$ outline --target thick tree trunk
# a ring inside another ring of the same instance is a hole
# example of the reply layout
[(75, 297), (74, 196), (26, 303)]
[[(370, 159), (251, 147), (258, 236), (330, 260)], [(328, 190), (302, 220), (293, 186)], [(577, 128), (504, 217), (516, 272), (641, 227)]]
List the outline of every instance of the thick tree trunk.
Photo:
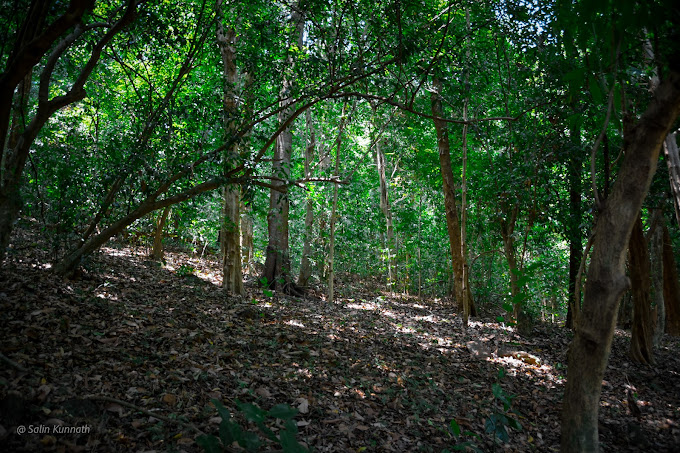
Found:
[(156, 228), (154, 236), (154, 240), (152, 252), (152, 258), (157, 260), (161, 260), (164, 256), (163, 241), (163, 234), (164, 226), (171, 210), (171, 206), (167, 206), (158, 217), (156, 223)]
[(663, 294), (664, 296), (666, 333), (673, 336), (680, 336), (680, 281), (672, 248), (672, 243), (667, 226), (663, 224), (663, 248), (662, 252), (663, 266)]
[(562, 410), (561, 451), (565, 453), (594, 452), (599, 451), (598, 434), (598, 414), (601, 386), (611, 347), (620, 297), (630, 284), (625, 274), (625, 263), (626, 251), (630, 236), (655, 171), (661, 146), (666, 135), (680, 112), (680, 73), (671, 71), (668, 77), (659, 85), (649, 106), (631, 132), (623, 163), (609, 197), (605, 202), (595, 227), (595, 241), (587, 279), (582, 309), (576, 321), (575, 335), (570, 348), (568, 374)]
[(629, 264), (633, 304), (633, 323), (631, 336), (630, 353), (633, 360), (642, 364), (650, 364), (654, 363), (652, 347), (651, 302), (650, 298), (651, 290), (651, 270), (648, 247), (643, 232), (641, 217), (639, 215), (632, 232), (629, 242), (630, 266)]
[[(290, 179), (290, 167), (292, 147), (292, 135), (289, 127), (277, 136), (272, 170), (273, 176), (278, 179), (279, 183), (273, 183), (277, 187), (270, 192), (270, 206), (267, 218), (268, 222), (268, 245), (266, 249), (265, 269), (261, 279), (270, 289), (276, 289), (289, 294), (302, 295), (300, 288), (292, 281), (290, 261), (289, 234), (289, 200), (287, 184)], [(280, 105), (282, 109), (278, 116), (278, 120), (282, 125), (293, 115), (294, 105), (291, 99), (294, 81), (290, 79), (291, 75), (285, 74), (280, 95)], [(294, 37), (297, 48), (302, 49), (304, 22), (300, 12), (296, 9), (291, 13), (291, 19), (296, 28)], [(292, 57), (288, 57), (288, 64), (291, 69), (294, 64)]]
[[(454, 297), (457, 303), (462, 304), (464, 299), (462, 291), (464, 286), (467, 288), (467, 298), (469, 305), (469, 312), (472, 317), (477, 314), (468, 278), (467, 284), (463, 285), (463, 280), (465, 261), (465, 255), (461, 253), (461, 231), (458, 210), (455, 193), (455, 184), (452, 169), (447, 124), (443, 121), (435, 119), (434, 123), (438, 141), (440, 167), (442, 177), (446, 217), (453, 268), (454, 277), (453, 281), (454, 287)], [(443, 118), (441, 95), (442, 84), (436, 77), (433, 81), (434, 91), (431, 96), (431, 107), (433, 116), (437, 118)]]
[[(231, 185), (223, 187), (222, 222), (220, 234), (222, 259), (222, 271), (223, 277), (222, 286), (228, 294), (243, 295), (244, 291), (241, 263), (240, 228), (240, 187)], [(236, 30), (232, 27), (224, 28), (222, 21), (222, 1), (219, 0), (216, 7), (218, 14), (216, 33), (217, 40), (223, 64), (223, 72), (225, 79), (223, 98), (223, 111), (225, 126), (225, 136), (228, 140), (237, 133), (238, 124), (237, 87), (239, 80), (235, 60)], [(225, 173), (232, 169), (239, 158), (239, 143), (237, 142), (225, 150), (223, 157), (223, 164)]]
[[(312, 229), (314, 221), (314, 217), (313, 212), (314, 202), (311, 196), (308, 196), (306, 202), (305, 225), (303, 243), (303, 249), (298, 280), (298, 285), (304, 288), (307, 286), (312, 273), (312, 269), (310, 257), (311, 253), (311, 249)], [(316, 138), (310, 108), (306, 112), (306, 124), (309, 135), (309, 139), (305, 151), (304, 169), (306, 178), (311, 178), (311, 164), (314, 158), (316, 147)]]

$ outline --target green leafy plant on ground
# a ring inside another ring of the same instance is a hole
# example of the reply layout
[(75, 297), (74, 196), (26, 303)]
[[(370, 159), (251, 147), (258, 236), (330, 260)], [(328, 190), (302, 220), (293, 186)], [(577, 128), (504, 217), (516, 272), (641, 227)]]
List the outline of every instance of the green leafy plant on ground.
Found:
[[(497, 380), (492, 386), (493, 397), (491, 401), (492, 406), (492, 410), (485, 423), (485, 433), (493, 435), (494, 446), (498, 438), (503, 442), (509, 442), (509, 437), (508, 427), (520, 431), (523, 429), (518, 419), (518, 415), (512, 408), (512, 400), (516, 397), (508, 393), (501, 387), (500, 381), (506, 374), (505, 370), (502, 368), (498, 370)], [(453, 451), (463, 451), (484, 452), (471, 440), (462, 441), (463, 437), (480, 439), (482, 437), (471, 431), (466, 431), (462, 432), (460, 426), (456, 420), (452, 419), (447, 429), (448, 434), (456, 441), (456, 445), (452, 447)], [(441, 453), (450, 453), (450, 450), (444, 449)]]
[[(230, 446), (235, 442), (241, 447), (250, 452), (256, 452), (263, 444), (262, 435), (282, 448), (284, 453), (305, 453), (310, 451), (296, 440), (298, 432), (297, 425), (294, 418), (299, 411), (285, 404), (279, 404), (266, 411), (253, 404), (236, 401), (237, 409), (248, 421), (254, 423), (260, 431), (248, 431), (236, 422), (227, 408), (219, 400), (213, 399), (212, 401), (222, 419), (219, 429), (219, 437), (212, 435), (202, 435), (197, 438), (197, 443), (203, 448), (206, 453), (216, 453), (224, 451), (224, 448)], [(278, 435), (266, 425), (266, 421), (282, 420), (284, 428), (280, 430)]]
[(485, 431), (490, 434), (493, 433), (494, 437), (494, 444), (497, 438), (504, 442), (509, 442), (508, 426), (520, 432), (523, 428), (517, 418), (518, 414), (512, 409), (512, 400), (516, 397), (508, 393), (501, 387), (500, 381), (505, 375), (505, 371), (502, 367), (498, 372), (498, 377), (497, 382), (492, 385), (493, 399), (493, 411), (489, 416), (485, 424)]

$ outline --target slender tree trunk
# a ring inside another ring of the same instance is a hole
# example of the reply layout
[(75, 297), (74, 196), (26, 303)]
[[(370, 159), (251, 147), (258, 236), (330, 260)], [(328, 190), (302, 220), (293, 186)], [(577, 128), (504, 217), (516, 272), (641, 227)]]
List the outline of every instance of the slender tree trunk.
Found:
[(510, 286), (512, 301), (512, 312), (510, 314), (516, 322), (519, 320), (522, 309), (522, 300), (520, 300), (521, 289), (519, 283), (519, 274), (520, 270), (517, 262), (515, 248), (514, 244), (515, 242), (513, 235), (520, 207), (516, 204), (513, 208), (511, 213), (509, 219), (501, 220), (501, 235), (504, 247), (504, 252), (509, 268)]
[[(228, 294), (243, 295), (244, 291), (241, 261), (240, 232), (240, 186), (228, 185), (222, 189), (222, 218), (220, 234), (220, 245), (222, 256), (222, 271), (223, 277), (222, 286)], [(225, 82), (223, 95), (224, 135), (228, 139), (237, 134), (238, 122), (237, 87), (239, 80), (235, 60), (236, 31), (233, 26), (225, 29), (223, 23), (222, 0), (218, 0), (216, 7), (218, 19), (216, 26), (216, 37), (222, 60)], [(239, 143), (235, 142), (223, 152), (223, 166), (226, 173), (234, 167), (239, 158)]]
[[(335, 229), (337, 217), (338, 184), (333, 184), (333, 197), (330, 224), (329, 264), (329, 278), (328, 280), (329, 302), (334, 302), (334, 259)], [(334, 177), (340, 178), (340, 153), (344, 129), (350, 118), (350, 114), (346, 114), (347, 104), (346, 101), (343, 105), (337, 138), (335, 145), (336, 154), (335, 160)]]
[[(304, 288), (307, 286), (312, 273), (312, 269), (310, 257), (311, 253), (312, 227), (313, 229), (314, 217), (313, 211), (314, 205), (314, 201), (311, 196), (307, 196), (306, 204), (305, 225), (303, 243), (303, 250), (298, 281), (298, 285)], [(309, 140), (305, 150), (305, 154), (304, 169), (306, 178), (310, 178), (312, 173), (311, 170), (311, 163), (313, 162), (316, 148), (316, 138), (310, 108), (306, 112), (306, 123), (309, 136)]]
[[(385, 156), (381, 146), (381, 139), (375, 140), (376, 156), (376, 161), (379, 179), (380, 201), (380, 207), (386, 221), (386, 241), (385, 246), (387, 253), (388, 279), (388, 287), (390, 292), (394, 291), (395, 279), (395, 260), (396, 254), (395, 250), (394, 233), (392, 213), (389, 198), (388, 186), (386, 176), (386, 165)], [(378, 131), (377, 120), (374, 123), (374, 130)], [(375, 119), (376, 113), (376, 109), (373, 105), (373, 114)]]
[(595, 227), (595, 241), (587, 279), (582, 309), (576, 321), (575, 335), (570, 347), (568, 374), (562, 410), (561, 451), (565, 453), (595, 452), (599, 451), (598, 430), (598, 413), (602, 381), (607, 363), (613, 337), (619, 299), (631, 283), (625, 274), (625, 261), (627, 245), (656, 168), (661, 145), (680, 111), (680, 73), (672, 70), (668, 77), (659, 85), (649, 106), (629, 135), (629, 140), (623, 163), (609, 197), (604, 203)]
[(158, 215), (156, 222), (156, 228), (154, 236), (154, 242), (152, 252), (152, 257), (157, 260), (161, 260), (164, 256), (163, 241), (163, 234), (164, 226), (171, 210), (171, 206), (166, 206), (160, 215)]
[(242, 263), (245, 263), (246, 272), (250, 275), (253, 271), (252, 266), (254, 255), (253, 221), (252, 218), (252, 206), (242, 202), (240, 211), (241, 213), (241, 239)]
[(654, 363), (652, 347), (651, 302), (650, 298), (651, 290), (651, 270), (648, 247), (643, 232), (641, 217), (637, 217), (629, 242), (630, 266), (629, 265), (633, 302), (633, 323), (631, 336), (630, 353), (633, 360), (642, 364), (650, 364)]
[[(277, 289), (289, 294), (302, 295), (301, 291), (293, 281), (291, 275), (289, 239), (289, 200), (287, 184), (290, 179), (290, 167), (292, 147), (292, 135), (289, 127), (277, 137), (272, 171), (273, 176), (281, 181), (270, 191), (270, 206), (267, 218), (268, 222), (268, 245), (266, 251), (265, 267), (262, 279), (270, 289)], [(279, 123), (284, 123), (293, 115), (294, 105), (291, 99), (293, 85), (292, 74), (289, 72), (284, 75), (283, 85), (280, 95), (280, 105), (282, 109), (278, 117)], [(299, 11), (295, 8), (291, 14), (291, 19), (296, 28), (294, 38), (298, 48), (302, 48), (304, 21)], [(288, 58), (289, 71), (293, 67), (294, 62), (292, 56)]]
[(665, 223), (663, 225), (663, 248), (662, 252), (663, 268), (663, 290), (666, 320), (665, 318), (666, 333), (673, 336), (680, 336), (680, 280), (678, 274), (676, 263), (672, 248), (672, 244), (668, 229)]
[(576, 299), (577, 292), (576, 287), (578, 273), (583, 256), (583, 252), (581, 224), (582, 213), (581, 200), (582, 193), (581, 180), (581, 173), (582, 167), (580, 153), (581, 147), (580, 128), (574, 127), (570, 132), (572, 149), (570, 153), (572, 156), (568, 165), (569, 200), (570, 214), (567, 227), (567, 231), (569, 244), (568, 307), (567, 318), (565, 327), (573, 329), (574, 312), (578, 312), (581, 301)]
[[(464, 268), (466, 257), (462, 252), (461, 230), (455, 193), (455, 186), (452, 169), (447, 125), (444, 121), (435, 118), (434, 123), (438, 141), (440, 166), (443, 185), (446, 219), (452, 260), (454, 297), (463, 311), (463, 286), (467, 288), (467, 298), (470, 308), (469, 315), (476, 316), (476, 310), (469, 283), (463, 285)], [(433, 116), (437, 118), (443, 118), (443, 112), (441, 98), (442, 85), (438, 78), (433, 78), (433, 84), (434, 90), (431, 96), (431, 107)]]

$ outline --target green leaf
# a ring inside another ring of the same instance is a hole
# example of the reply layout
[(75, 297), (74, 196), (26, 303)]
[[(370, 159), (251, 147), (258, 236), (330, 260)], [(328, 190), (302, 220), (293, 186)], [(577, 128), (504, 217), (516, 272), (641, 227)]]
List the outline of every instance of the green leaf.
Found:
[(602, 105), (604, 101), (604, 96), (602, 90), (598, 81), (593, 75), (589, 75), (588, 79), (589, 81), (589, 88), (594, 101), (596, 105)]
[(243, 403), (237, 402), (237, 405), (240, 411), (243, 413), (247, 420), (257, 423), (263, 423), (266, 418), (266, 412), (261, 409), (253, 404), (249, 403)]
[(305, 453), (309, 450), (304, 447), (296, 440), (295, 435), (287, 430), (283, 430), (280, 434), (280, 442), (284, 452), (287, 453)]
[(231, 445), (235, 441), (242, 445), (243, 439), (243, 433), (241, 427), (236, 423), (230, 420), (223, 419), (220, 425), (219, 430), (220, 438), (225, 446)]
[(215, 399), (211, 399), (211, 401), (216, 408), (219, 414), (223, 421), (228, 420), (232, 417), (229, 411), (219, 400)]
[(454, 438), (458, 438), (460, 436), (461, 430), (461, 429), (459, 425), (455, 419), (452, 419), (449, 425), (450, 429), (451, 432)]
[(223, 451), (222, 446), (218, 438), (212, 435), (201, 435), (196, 439), (196, 443), (201, 447), (205, 453), (220, 453)]
[(248, 431), (243, 433), (243, 437), (242, 441), (243, 442), (239, 441), (239, 445), (240, 445), (244, 448), (249, 451), (256, 451), (261, 447), (262, 442), (256, 433)]
[(286, 404), (278, 404), (273, 407), (269, 410), (267, 414), (271, 417), (283, 420), (287, 420), (295, 417), (298, 413), (297, 409), (293, 408)]

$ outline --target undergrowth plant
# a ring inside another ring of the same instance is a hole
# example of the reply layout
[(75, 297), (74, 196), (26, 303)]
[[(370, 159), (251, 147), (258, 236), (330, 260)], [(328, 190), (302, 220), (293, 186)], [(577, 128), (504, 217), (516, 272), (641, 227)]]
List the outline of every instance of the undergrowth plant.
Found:
[[(280, 446), (284, 453), (306, 453), (310, 451), (298, 442), (296, 438), (298, 431), (294, 418), (298, 413), (297, 409), (291, 407), (286, 404), (279, 404), (266, 411), (253, 404), (236, 401), (237, 410), (249, 421), (255, 424), (259, 431), (248, 431), (236, 422), (227, 408), (219, 400), (211, 399), (222, 419), (219, 429), (219, 437), (212, 435), (202, 435), (197, 438), (198, 445), (202, 447), (205, 453), (220, 453), (235, 442), (249, 452), (256, 452), (263, 444), (262, 436)], [(278, 435), (266, 425), (267, 421), (282, 420), (284, 428), (280, 430)]]
[[(500, 380), (507, 374), (502, 367), (498, 372), (496, 381), (492, 386), (492, 392), (493, 396), (491, 402), (492, 410), (485, 423), (485, 433), (493, 435), (494, 448), (498, 439), (504, 442), (508, 442), (509, 438), (508, 427), (519, 431), (523, 430), (521, 424), (517, 418), (518, 414), (512, 409), (512, 401), (516, 396), (508, 393), (501, 387)], [(461, 427), (455, 419), (452, 419), (447, 429), (450, 436), (456, 441), (456, 445), (452, 447), (454, 451), (471, 451), (481, 453), (483, 452), (472, 440), (460, 441), (463, 437), (480, 439), (482, 437), (471, 431), (467, 431), (461, 432)], [(450, 450), (444, 449), (441, 453), (450, 453)]]

